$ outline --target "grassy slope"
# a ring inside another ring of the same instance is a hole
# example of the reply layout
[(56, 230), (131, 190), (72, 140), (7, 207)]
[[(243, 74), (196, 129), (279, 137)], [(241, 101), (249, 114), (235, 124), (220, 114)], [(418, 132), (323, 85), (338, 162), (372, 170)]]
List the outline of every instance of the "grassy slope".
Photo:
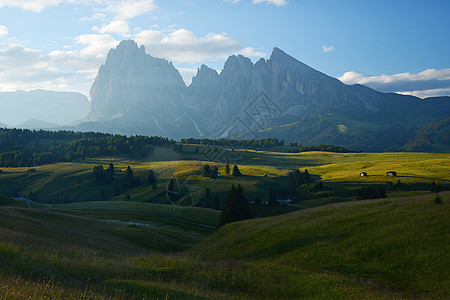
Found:
[[(450, 185), (449, 154), (403, 153), (342, 153), (310, 152), (294, 154), (258, 151), (245, 151), (237, 150), (231, 154), (240, 159), (237, 163), (245, 176), (236, 178), (227, 175), (215, 180), (201, 177), (201, 168), (204, 163), (217, 164), (223, 176), (225, 164), (194, 160), (193, 146), (184, 146), (185, 154), (166, 153), (160, 148), (155, 156), (147, 158), (102, 158), (90, 159), (73, 163), (61, 163), (37, 167), (37, 173), (26, 173), (27, 168), (7, 168), (0, 176), (0, 193), (9, 195), (18, 191), (19, 196), (27, 196), (30, 191), (34, 191), (42, 201), (48, 203), (54, 202), (58, 203), (101, 200), (101, 190), (105, 190), (108, 199), (122, 200), (129, 192), (133, 201), (160, 203), (167, 203), (166, 189), (168, 181), (172, 178), (177, 180), (176, 186), (187, 196), (189, 187), (194, 186), (198, 192), (194, 198), (192, 192), (181, 204), (194, 205), (207, 187), (212, 191), (212, 197), (219, 196), (222, 200), (232, 184), (242, 184), (248, 199), (252, 201), (257, 197), (267, 201), (270, 187), (277, 189), (280, 197), (286, 197), (287, 183), (286, 173), (296, 168), (308, 168), (317, 180), (321, 178), (325, 184), (325, 191), (316, 195), (312, 195), (312, 199), (323, 198), (309, 203), (303, 203), (302, 207), (354, 199), (357, 190), (361, 185), (374, 184), (384, 184), (386, 180), (396, 182), (399, 178), (402, 183), (419, 186), (416, 190), (427, 191), (432, 181), (436, 181), (441, 185)], [(116, 172), (115, 181), (120, 188), (121, 195), (113, 197), (114, 185), (96, 185), (91, 182), (92, 167), (102, 163), (105, 167), (112, 161), (118, 170), (124, 170), (129, 164), (133, 169), (135, 174), (139, 176), (144, 185), (127, 192), (123, 187), (124, 172)], [(145, 181), (149, 169), (154, 169), (158, 180), (157, 190), (153, 190)], [(386, 171), (395, 170), (400, 176), (393, 179), (385, 176)], [(361, 171), (367, 171), (370, 176), (363, 178), (358, 176)], [(399, 196), (397, 192), (392, 196)]]
[[(160, 254), (152, 251), (181, 232), (180, 228), (172, 228), (173, 232), (162, 232), (141, 226), (111, 223), (98, 220), (111, 217), (115, 208), (113, 202), (86, 204), (71, 204), (53, 211), (1, 206), (0, 214), (0, 299), (25, 298), (39, 299), (45, 297), (71, 299), (89, 298), (212, 299), (274, 299), (317, 298), (324, 299), (443, 298), (448, 297), (449, 283), (449, 211), (450, 193), (442, 193), (443, 204), (434, 204), (432, 196), (364, 201), (333, 205), (305, 210), (281, 216), (251, 220), (228, 225), (184, 254)], [(150, 221), (141, 217), (155, 209), (154, 216), (164, 212), (162, 208), (148, 203), (141, 214), (137, 212), (142, 203), (118, 203), (124, 213), (123, 220)], [(193, 218), (188, 208), (178, 215), (186, 220)], [(136, 232), (143, 232), (139, 240), (135, 238)]]
[(26, 202), (12, 199), (4, 196), (0, 194), (0, 206), (10, 206), (23, 207), (27, 207), (27, 206)]
[(293, 280), (292, 272), (300, 270), (321, 276), (331, 274), (343, 280), (351, 279), (370, 289), (374, 289), (383, 293), (383, 287), (392, 292), (397, 292), (406, 297), (446, 298), (450, 289), (450, 231), (450, 193), (441, 194), (445, 204), (434, 204), (433, 196), (365, 201), (331, 205), (297, 212), (282, 216), (245, 221), (228, 225), (193, 248), (192, 252), (207, 260), (235, 260), (249, 262), (250, 265), (263, 265), (272, 266), (279, 271), (278, 277), (289, 282)]

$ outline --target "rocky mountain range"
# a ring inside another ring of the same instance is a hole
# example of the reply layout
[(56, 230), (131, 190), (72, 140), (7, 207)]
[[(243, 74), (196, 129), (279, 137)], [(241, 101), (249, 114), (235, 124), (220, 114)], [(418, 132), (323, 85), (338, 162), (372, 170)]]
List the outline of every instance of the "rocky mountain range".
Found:
[(90, 92), (91, 110), (87, 118), (88, 123), (81, 124), (81, 129), (94, 127), (103, 131), (133, 134), (160, 135), (172, 138), (200, 137), (251, 138), (276, 137), (306, 145), (317, 144), (330, 144), (341, 145), (355, 149), (379, 151), (400, 149), (414, 136), (417, 130), (429, 123), (448, 117), (450, 113), (450, 97), (429, 98), (425, 99), (391, 93), (382, 93), (361, 85), (347, 85), (306, 65), (275, 47), (269, 59), (261, 59), (254, 64), (250, 59), (240, 55), (229, 57), (220, 73), (204, 65), (199, 68), (190, 85), (186, 86), (176, 68), (168, 61), (146, 54), (144, 46), (139, 47), (133, 40), (126, 40), (109, 52), (105, 64), (101, 66)]

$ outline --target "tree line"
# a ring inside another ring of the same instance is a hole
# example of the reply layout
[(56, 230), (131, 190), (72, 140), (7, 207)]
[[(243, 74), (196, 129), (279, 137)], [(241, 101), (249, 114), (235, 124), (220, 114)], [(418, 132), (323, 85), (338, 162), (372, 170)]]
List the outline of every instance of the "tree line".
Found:
[(316, 151), (334, 152), (341, 153), (355, 153), (358, 151), (353, 151), (346, 148), (342, 146), (326, 145), (322, 144), (311, 146), (304, 146), (296, 142), (292, 142), (285, 146), (289, 148), (289, 152), (297, 153), (301, 152)]
[[(175, 141), (160, 137), (134, 136), (127, 137), (122, 135), (87, 132), (87, 133), (68, 131), (54, 131), (19, 129), (10, 129), (0, 128), (0, 166), (7, 167), (26, 167), (59, 162), (72, 161), (79, 158), (94, 157), (112, 155), (124, 155), (145, 156), (152, 155), (154, 150), (153, 146), (159, 146), (168, 147), (175, 144)], [(42, 144), (48, 144), (49, 141), (53, 143), (49, 146), (42, 146)]]
[(342, 146), (326, 145), (322, 144), (310, 146), (304, 146), (296, 142), (291, 142), (286, 145), (283, 139), (279, 140), (278, 138), (250, 139), (245, 140), (227, 139), (222, 138), (215, 140), (206, 138), (200, 139), (190, 138), (185, 139), (181, 139), (180, 144), (193, 144), (215, 146), (225, 146), (237, 148), (247, 148), (252, 149), (282, 147), (286, 149), (286, 147), (288, 152), (295, 153), (311, 151), (322, 151), (342, 153), (356, 153), (357, 151), (350, 150)]
[(243, 147), (244, 148), (269, 148), (277, 146), (284, 146), (284, 142), (283, 138), (280, 142), (277, 138), (252, 139), (240, 140), (219, 138), (221, 139), (212, 139), (204, 138), (202, 139), (189, 138), (185, 139), (181, 139), (181, 144), (198, 144), (203, 145), (226, 146), (239, 148)]

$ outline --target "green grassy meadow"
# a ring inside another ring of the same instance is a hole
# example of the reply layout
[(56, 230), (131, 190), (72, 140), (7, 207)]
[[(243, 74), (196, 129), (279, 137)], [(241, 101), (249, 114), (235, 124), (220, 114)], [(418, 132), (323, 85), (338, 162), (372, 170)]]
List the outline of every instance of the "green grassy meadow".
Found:
[[(0, 185), (0, 199), (0, 299), (302, 299), (446, 299), (450, 297), (449, 251), (450, 155), (419, 153), (332, 153), (322, 152), (288, 153), (220, 148), (230, 159), (230, 165), (237, 164), (244, 176), (234, 177), (224, 174), (225, 164), (194, 153), (195, 145), (186, 145), (181, 153), (157, 146), (152, 157), (114, 157), (90, 158), (69, 163), (58, 163), (36, 167), (36, 173), (27, 172), (28, 168), (1, 168)], [(206, 187), (223, 201), (232, 184), (242, 184), (247, 199), (251, 202), (258, 198), (267, 202), (270, 188), (276, 191), (279, 199), (286, 199), (289, 171), (307, 168), (315, 183), (322, 181), (325, 189), (308, 194), (308, 199), (292, 204), (272, 207), (250, 205), (255, 218), (216, 228), (221, 211), (199, 207)], [(112, 184), (93, 184), (92, 167), (101, 164), (106, 167), (113, 162), (116, 170), (113, 182), (120, 187), (120, 194), (114, 197)], [(395, 188), (391, 188), (384, 199), (355, 201), (357, 190), (363, 186), (384, 185), (391, 180)], [(131, 167), (143, 184), (130, 190), (123, 187), (127, 165)], [(201, 170), (204, 163), (218, 166), (222, 176), (216, 179), (203, 177)], [(25, 202), (11, 199), (16, 196), (27, 196), (31, 191), (39, 197), (39, 203), (31, 203), (31, 209)], [(149, 169), (154, 169), (158, 186), (154, 190), (146, 181)], [(176, 198), (167, 199), (167, 185), (172, 178), (175, 182)], [(433, 181), (444, 191), (438, 194), (429, 192)], [(396, 171), (399, 177), (386, 176), (386, 171)], [(368, 172), (367, 178), (359, 176), (362, 171)], [(443, 203), (435, 203), (437, 194)], [(108, 199), (102, 199), (102, 189)]]

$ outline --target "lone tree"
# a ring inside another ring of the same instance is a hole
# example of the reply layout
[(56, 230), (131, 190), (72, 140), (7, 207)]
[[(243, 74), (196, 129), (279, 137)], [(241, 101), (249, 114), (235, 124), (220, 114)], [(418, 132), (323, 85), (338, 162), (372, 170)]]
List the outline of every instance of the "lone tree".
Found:
[(210, 208), (212, 207), (211, 196), (211, 192), (209, 188), (206, 188), (205, 191), (205, 196), (204, 194), (205, 200), (205, 206), (206, 208)]
[(148, 175), (148, 181), (149, 185), (157, 184), (156, 183), (156, 177), (154, 173), (153, 169), (150, 169)]
[(232, 172), (232, 176), (240, 176), (240, 174), (241, 174), (239, 169), (237, 165), (234, 165), (233, 168)]
[(133, 172), (130, 166), (128, 166), (126, 171), (125, 178), (125, 188), (134, 188), (137, 184), (137, 183), (133, 174)]
[(272, 187), (270, 189), (269, 196), (269, 200), (268, 202), (269, 206), (276, 206), (277, 202), (276, 201), (276, 196), (277, 196), (275, 191), (274, 191)]
[(110, 163), (109, 166), (108, 170), (107, 168), (106, 171), (105, 181), (106, 183), (110, 183), (115, 179), (113, 178), (115, 171), (114, 164), (112, 163)]
[(92, 174), (94, 183), (99, 184), (105, 180), (106, 174), (102, 165), (98, 165), (100, 166), (96, 166), (93, 168), (93, 172)]
[(225, 173), (228, 175), (230, 175), (231, 172), (229, 164), (227, 163), (225, 167)]
[(251, 217), (250, 210), (248, 202), (243, 194), (243, 187), (239, 184), (237, 188), (233, 185), (228, 193), (226, 198), (222, 206), (222, 212), (220, 217), (218, 226), (220, 227), (226, 224), (250, 218)]

